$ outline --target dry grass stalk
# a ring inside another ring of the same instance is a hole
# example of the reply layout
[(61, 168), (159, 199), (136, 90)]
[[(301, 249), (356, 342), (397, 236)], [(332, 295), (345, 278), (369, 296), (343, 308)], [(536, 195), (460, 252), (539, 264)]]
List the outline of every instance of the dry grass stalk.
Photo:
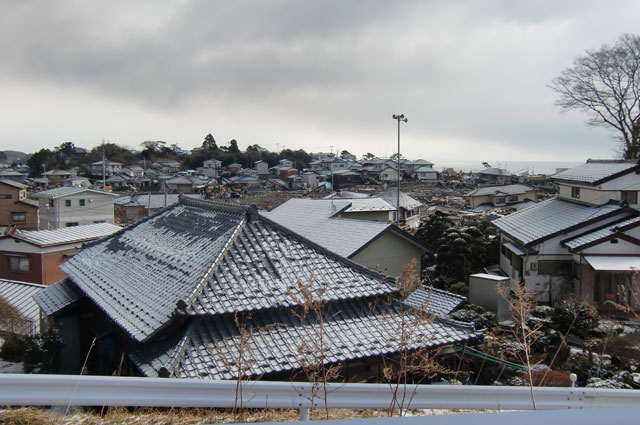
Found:
[[(388, 415), (393, 416), (396, 412), (403, 417), (409, 410), (415, 391), (415, 387), (426, 380), (441, 374), (448, 374), (453, 372), (439, 364), (437, 360), (440, 350), (427, 348), (416, 348), (416, 346), (426, 347), (429, 343), (428, 337), (423, 336), (424, 327), (435, 320), (434, 314), (428, 313), (427, 308), (430, 301), (430, 293), (426, 305), (419, 308), (410, 307), (398, 302), (400, 321), (388, 317), (382, 319), (388, 322), (384, 328), (385, 332), (391, 332), (388, 336), (389, 340), (394, 342), (396, 348), (394, 356), (382, 356), (383, 368), (383, 378), (388, 384), (392, 392), (392, 400), (388, 410)], [(401, 300), (405, 299), (412, 293), (423, 286), (421, 282), (413, 272), (417, 261), (413, 258), (403, 269), (396, 283)]]
[[(296, 303), (298, 308), (292, 309), (292, 315), (300, 321), (301, 326), (312, 326), (312, 337), (303, 339), (297, 347), (298, 361), (300, 367), (308, 382), (312, 383), (312, 392), (311, 396), (312, 406), (315, 406), (315, 399), (320, 395), (323, 401), (325, 415), (325, 419), (329, 419), (328, 396), (328, 383), (334, 381), (340, 377), (341, 370), (338, 365), (328, 365), (327, 358), (328, 349), (324, 327), (325, 323), (325, 310), (326, 302), (322, 299), (328, 288), (328, 283), (314, 290), (313, 276), (311, 276), (308, 283), (304, 283), (300, 278), (296, 283), (296, 291), (290, 289), (289, 294)], [(310, 414), (314, 413), (312, 408)]]
[(531, 347), (544, 333), (540, 331), (541, 325), (538, 324), (531, 328), (527, 324), (527, 320), (533, 307), (533, 292), (529, 290), (522, 284), (517, 284), (509, 288), (498, 286), (498, 293), (509, 303), (511, 316), (517, 326), (513, 334), (522, 345), (523, 349), (523, 354), (519, 356), (521, 361), (526, 365), (526, 369), (531, 395), (534, 410), (536, 410), (536, 402), (533, 387), (532, 368), (536, 365), (532, 364)]

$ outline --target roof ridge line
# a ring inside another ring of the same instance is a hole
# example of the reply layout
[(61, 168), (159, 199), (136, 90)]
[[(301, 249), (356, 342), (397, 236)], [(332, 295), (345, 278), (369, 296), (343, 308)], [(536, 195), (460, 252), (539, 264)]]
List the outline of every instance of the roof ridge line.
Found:
[(176, 309), (183, 311), (192, 304), (195, 299), (200, 295), (206, 283), (211, 277), (230, 248), (235, 242), (238, 236), (243, 229), (247, 221), (244, 217), (237, 226), (207, 271), (194, 288), (186, 297), (177, 301), (176, 305)]
[(324, 254), (331, 258), (356, 269), (357, 270), (375, 278), (378, 278), (388, 282), (395, 283), (395, 279), (392, 277), (379, 272), (356, 263), (349, 259), (341, 256), (311, 240), (265, 216), (264, 214), (259, 214), (259, 220), (301, 241), (310, 245)]
[(186, 197), (181, 194), (179, 197), (179, 204), (182, 204), (190, 206), (199, 207), (205, 209), (211, 210), (213, 209), (234, 214), (247, 214), (247, 207), (239, 205), (233, 205), (226, 203), (216, 201), (200, 199), (195, 199), (190, 197)]

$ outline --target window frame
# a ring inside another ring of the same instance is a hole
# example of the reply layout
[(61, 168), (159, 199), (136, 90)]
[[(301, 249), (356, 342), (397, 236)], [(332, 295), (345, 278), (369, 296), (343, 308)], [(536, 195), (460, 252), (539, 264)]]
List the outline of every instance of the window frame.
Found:
[[(27, 213), (26, 211), (24, 212), (11, 212), (11, 221), (17, 223), (25, 223), (27, 220)], [(22, 219), (16, 219), (16, 216), (20, 216), (25, 217)]]
[[(30, 256), (26, 256), (10, 255), (9, 258), (9, 271), (13, 273), (29, 273), (30, 269)], [(25, 266), (26, 263), (26, 268)]]
[(571, 189), (571, 197), (576, 199), (580, 199), (580, 187), (572, 186)]

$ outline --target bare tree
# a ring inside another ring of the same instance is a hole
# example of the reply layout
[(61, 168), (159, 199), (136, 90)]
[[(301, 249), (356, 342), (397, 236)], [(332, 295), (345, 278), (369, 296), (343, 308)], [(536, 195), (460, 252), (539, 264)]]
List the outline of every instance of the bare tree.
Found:
[(605, 44), (597, 50), (587, 50), (585, 54), (575, 58), (572, 66), (562, 71), (561, 75), (554, 79), (549, 86), (560, 96), (556, 103), (563, 112), (578, 110), (587, 112), (589, 125), (605, 127), (614, 130), (622, 144), (625, 159), (637, 159), (640, 153), (639, 145), (640, 133), (640, 36), (629, 34), (623, 34), (612, 47)]

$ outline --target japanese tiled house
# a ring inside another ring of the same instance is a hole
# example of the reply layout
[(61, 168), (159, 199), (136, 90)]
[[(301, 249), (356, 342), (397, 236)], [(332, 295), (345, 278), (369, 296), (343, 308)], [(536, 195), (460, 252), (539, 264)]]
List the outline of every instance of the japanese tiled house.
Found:
[(248, 366), (243, 375), (268, 379), (288, 377), (300, 368), (298, 349), (303, 341), (318, 337), (314, 315), (299, 321), (292, 312), (300, 310), (298, 281), (311, 285), (314, 292), (323, 288), (324, 324), (321, 331), (326, 339), (326, 363), (345, 365), (343, 379), (359, 379), (376, 374), (379, 356), (393, 353), (400, 347), (396, 337), (403, 313), (417, 326), (409, 343), (411, 348), (443, 346), (481, 337), (482, 333), (471, 326), (447, 319), (435, 310), (433, 320), (419, 322), (405, 305), (390, 298), (398, 291), (393, 279), (343, 258), (259, 215), (254, 208), (241, 208), (185, 198), (173, 206), (101, 241), (88, 246), (61, 267), (69, 278), (40, 292), (36, 298), (43, 311), (59, 326), (67, 344), (65, 356), (67, 372), (77, 372), (95, 337), (96, 344), (89, 358), (89, 372), (112, 374), (124, 359), (123, 373), (153, 377), (232, 379), (239, 373), (234, 363), (241, 345), (239, 322), (252, 331), (250, 341), (244, 348)]

